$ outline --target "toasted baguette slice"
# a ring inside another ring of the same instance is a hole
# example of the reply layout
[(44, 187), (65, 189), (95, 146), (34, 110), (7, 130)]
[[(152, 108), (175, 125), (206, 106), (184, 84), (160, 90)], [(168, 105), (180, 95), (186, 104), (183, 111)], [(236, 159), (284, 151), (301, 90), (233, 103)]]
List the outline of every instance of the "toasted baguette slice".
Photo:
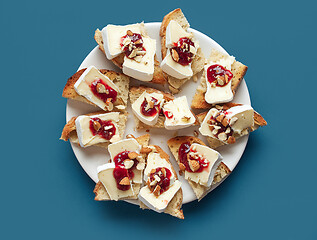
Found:
[[(150, 82), (158, 84), (165, 84), (166, 82), (166, 80), (162, 70), (160, 67), (160, 64), (158, 60), (157, 61), (157, 57), (155, 54), (154, 61), (154, 69), (153, 78)], [(95, 33), (94, 38), (98, 45), (100, 50), (105, 54), (104, 44), (102, 36), (102, 32), (98, 29), (96, 29)], [(111, 60), (116, 66), (122, 69), (124, 58), (124, 53), (123, 53)], [(144, 27), (144, 32), (141, 34), (147, 36), (147, 34), (145, 29)]]
[[(127, 106), (128, 95), (129, 85), (130, 78), (122, 73), (118, 73), (113, 71), (104, 69), (100, 69), (99, 71), (106, 76), (118, 87), (120, 91), (118, 93), (116, 102), (114, 104), (114, 109), (120, 110), (120, 111), (126, 108)], [(79, 95), (76, 91), (74, 87), (75, 84), (80, 77), (86, 69), (87, 68), (84, 68), (75, 73), (75, 74), (68, 79), (66, 84), (64, 88), (62, 96), (65, 98), (76, 100), (90, 104), (96, 106), (98, 106), (88, 100), (84, 97)]]
[[(76, 129), (75, 121), (77, 117), (74, 117), (70, 119), (64, 127), (60, 138), (61, 140), (68, 141), (79, 144), (79, 142)], [(128, 113), (126, 112), (124, 113), (120, 113), (119, 116), (118, 128), (120, 137), (122, 139), (124, 134), (127, 117)], [(107, 148), (110, 143), (111, 142), (106, 142), (104, 143), (100, 143), (93, 146), (97, 146), (102, 147), (104, 148)], [(93, 113), (85, 114), (85, 116), (88, 116), (100, 114), (104, 114), (106, 112), (102, 111), (98, 111)]]
[[(183, 199), (183, 193), (181, 188), (180, 188), (169, 203), (164, 212), (178, 218), (183, 219), (184, 219), (183, 211), (181, 210)], [(161, 158), (165, 159), (170, 165), (173, 172), (176, 178), (177, 179), (178, 179), (177, 175), (174, 169), (169, 160), (169, 155), (162, 150), (159, 146), (153, 145), (158, 153), (159, 153)], [(139, 200), (140, 206), (140, 208), (145, 209), (149, 209), (145, 204), (140, 201)]]
[[(169, 13), (165, 16), (164, 16), (160, 29), (161, 43), (161, 47), (162, 59), (164, 59), (167, 53), (167, 49), (165, 44), (166, 42), (166, 29), (168, 25), (171, 20), (175, 20), (186, 32), (190, 26), (186, 18), (182, 12), (181, 9), (178, 8)], [(200, 47), (199, 47), (195, 56), (192, 62), (191, 68), (192, 68), (193, 73), (193, 77), (194, 79), (196, 74), (203, 70), (203, 67), (205, 62), (205, 58)], [(180, 87), (191, 78), (179, 79), (175, 78), (166, 74), (169, 87), (172, 93), (177, 93), (180, 91)]]
[[(139, 86), (141, 87), (131, 87), (130, 89), (129, 96), (131, 104), (133, 104), (141, 95), (145, 90), (148, 93), (154, 93), (152, 92), (163, 94), (165, 101), (169, 101), (174, 99), (174, 96), (169, 93), (166, 93), (153, 88), (148, 87), (144, 86)], [(164, 128), (165, 115), (159, 115), (157, 123), (153, 126), (146, 125), (146, 124), (142, 122), (136, 117), (135, 116), (136, 129), (147, 129), (151, 127), (154, 128)]]
[[(262, 126), (266, 126), (267, 124), (267, 123), (261, 115), (255, 111), (254, 112), (254, 126), (251, 127), (250, 132), (254, 131), (260, 127)], [(206, 136), (206, 138), (210, 147), (214, 149), (221, 146), (226, 145), (225, 143), (215, 138)], [(243, 104), (231, 103), (225, 103), (227, 104), (220, 105), (216, 105), (216, 107), (219, 107), (224, 110), (227, 110), (232, 107), (241, 105)], [(197, 117), (200, 123), (202, 123), (208, 112), (205, 112), (198, 114)], [(241, 136), (237, 136), (235, 138), (237, 139)]]
[[(104, 201), (111, 200), (109, 195), (106, 190), (106, 189), (100, 181), (98, 181), (93, 191), (95, 194), (95, 199), (93, 200), (100, 201)], [(149, 143), (150, 137), (150, 136), (148, 133), (137, 138), (135, 138), (142, 147), (147, 147)], [(129, 199), (136, 199), (141, 187), (141, 184), (132, 183), (133, 190), (135, 191), (135, 197), (131, 198), (132, 197), (128, 198)], [(143, 155), (143, 159), (146, 159), (146, 155), (144, 153)], [(128, 199), (126, 198), (124, 199), (119, 199), (122, 200), (126, 200)]]
[[(202, 76), (200, 81), (200, 85), (197, 89), (195, 94), (193, 98), (191, 107), (197, 109), (207, 109), (211, 108), (212, 105), (207, 103), (205, 100), (205, 94), (207, 90), (207, 84), (206, 82), (205, 71)], [(232, 65), (231, 71), (233, 75), (231, 83), (231, 88), (234, 96), (241, 82), (247, 71), (248, 67), (237, 61), (235, 61)], [(226, 55), (214, 49), (212, 49), (211, 56), (210, 54), (209, 61), (214, 61), (214, 62), (226, 56)]]
[[(197, 183), (189, 179), (187, 180), (189, 184), (192, 188), (198, 200), (199, 201), (211, 191), (215, 186), (217, 184), (224, 180), (231, 172), (229, 168), (222, 162), (221, 163), (218, 167), (215, 174), (212, 185), (209, 187), (204, 186)], [(189, 136), (179, 136), (168, 140), (167, 144), (168, 144), (169, 148), (172, 153), (178, 164), (180, 163), (178, 152), (180, 147), (183, 143), (188, 142), (191, 144), (195, 143), (200, 144), (206, 146), (204, 142), (201, 140), (195, 137)]]

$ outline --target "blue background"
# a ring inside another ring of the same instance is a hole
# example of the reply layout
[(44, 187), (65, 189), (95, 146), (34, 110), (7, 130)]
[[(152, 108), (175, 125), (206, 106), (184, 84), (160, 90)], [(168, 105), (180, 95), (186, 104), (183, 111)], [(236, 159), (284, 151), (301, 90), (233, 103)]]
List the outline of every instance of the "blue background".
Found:
[[(156, 239), (169, 238), (192, 239), (198, 236), (213, 239), (317, 239), (316, 146), (316, 99), (316, 1), (189, 1), (160, 1), (153, 8), (150, 1), (137, 1), (82, 1), (0, 1), (1, 121), (1, 175), (0, 222), (2, 239), (107, 239), (119, 236), (123, 239), (140, 238)], [(246, 150), (236, 169), (222, 185), (199, 203), (195, 202), (184, 205), (185, 221), (162, 214), (140, 210), (135, 206), (122, 202), (95, 202), (93, 193), (94, 183), (80, 167), (69, 144), (58, 140), (65, 122), (66, 99), (61, 98), (62, 90), (68, 77), (74, 73), (84, 58), (97, 45), (93, 39), (94, 30), (109, 23), (120, 24), (161, 21), (163, 16), (177, 7), (181, 7), (192, 27), (208, 35), (249, 67), (246, 77), (253, 107), (265, 117), (269, 125), (251, 134)]]

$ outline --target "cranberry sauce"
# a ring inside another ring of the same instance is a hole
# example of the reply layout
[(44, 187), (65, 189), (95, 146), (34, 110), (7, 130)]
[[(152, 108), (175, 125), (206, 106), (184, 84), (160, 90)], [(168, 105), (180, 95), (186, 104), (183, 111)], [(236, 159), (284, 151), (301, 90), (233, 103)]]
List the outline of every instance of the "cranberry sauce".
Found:
[[(131, 152), (129, 151), (123, 151), (115, 156), (113, 160), (115, 164), (115, 166), (119, 166), (124, 168), (124, 160), (125, 160), (129, 159), (130, 161), (128, 154)], [(134, 161), (133, 159), (134, 163), (132, 167), (131, 168), (126, 171), (128, 171), (128, 175), (130, 180), (133, 179), (134, 175), (133, 169), (135, 169), (138, 162), (135, 158)]]
[(157, 99), (152, 97), (151, 100), (152, 104), (152, 106), (150, 105), (151, 103), (148, 102), (146, 98), (144, 98), (144, 100), (141, 105), (141, 113), (145, 116), (153, 116), (160, 112), (160, 103)]
[(98, 80), (93, 81), (90, 86), (91, 90), (95, 96), (102, 100), (103, 102), (107, 102), (108, 99), (111, 99), (112, 104), (113, 103), (116, 101), (117, 97), (117, 91), (116, 91), (108, 85), (101, 79), (96, 79)]
[[(195, 47), (195, 43), (188, 38), (184, 37), (182, 38), (180, 38), (178, 42), (173, 45), (176, 47), (170, 48), (172, 57), (173, 55), (172, 51), (175, 50), (177, 53), (179, 58), (177, 62), (182, 65), (184, 66), (188, 65), (192, 62), (194, 55), (191, 51), (190, 53), (190, 46)], [(173, 59), (175, 60), (174, 57)]]
[[(128, 33), (124, 36), (121, 38), (121, 42), (120, 44), (123, 49), (123, 50), (125, 53), (126, 57), (129, 57), (132, 51), (137, 48), (137, 49), (141, 49), (141, 50), (145, 51), (145, 49), (143, 46), (143, 40), (141, 34), (135, 33), (130, 32), (132, 31), (128, 31)], [(126, 38), (130, 38), (131, 44), (124, 45), (124, 42)]]
[(128, 172), (128, 170), (121, 166), (116, 166), (114, 170), (113, 171), (113, 177), (115, 178), (117, 187), (119, 190), (126, 191), (130, 189), (130, 185), (123, 185), (119, 184), (122, 179), (126, 177), (129, 177)]
[(173, 116), (172, 112), (168, 111), (164, 111), (164, 113), (165, 117), (169, 119), (173, 118)]
[(201, 172), (206, 168), (208, 167), (209, 163), (205, 158), (200, 157), (196, 156), (197, 157), (191, 156), (190, 152), (196, 153), (198, 151), (194, 150), (196, 151), (190, 149), (191, 145), (189, 142), (184, 142), (186, 143), (181, 144), (178, 154), (179, 154), (179, 158), (180, 162), (184, 164), (187, 172), (193, 172), (190, 167), (189, 165), (189, 161), (187, 160), (194, 160), (198, 162), (200, 166), (198, 170), (194, 171), (197, 172)]
[[(228, 70), (222, 66), (217, 64), (216, 64), (208, 67), (207, 72), (207, 78), (210, 83), (215, 82), (217, 87), (223, 87), (227, 85), (232, 78), (233, 76), (233, 74)], [(223, 81), (223, 84), (219, 84), (218, 78), (220, 77), (225, 80), (227, 77), (227, 81)]]
[[(151, 172), (149, 177), (151, 182), (155, 180), (155, 177), (153, 176), (157, 175), (160, 179), (160, 181), (155, 185), (159, 185), (161, 189), (160, 190), (160, 194), (161, 194), (169, 189), (170, 183), (170, 179), (172, 175), (170, 170), (167, 168), (163, 167), (159, 167), (155, 169), (155, 172)], [(165, 174), (163, 173), (165, 170)]]
[(103, 138), (107, 140), (109, 140), (114, 136), (116, 132), (116, 128), (114, 124), (110, 120), (104, 121), (99, 118), (95, 117), (97, 118), (93, 118), (90, 120), (89, 127), (93, 135), (98, 135)]

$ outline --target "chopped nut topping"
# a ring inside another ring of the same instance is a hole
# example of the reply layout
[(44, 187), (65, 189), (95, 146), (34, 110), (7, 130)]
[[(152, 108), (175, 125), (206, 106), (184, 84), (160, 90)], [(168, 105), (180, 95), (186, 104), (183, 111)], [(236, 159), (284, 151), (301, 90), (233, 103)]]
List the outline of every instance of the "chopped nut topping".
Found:
[(99, 131), (100, 127), (101, 129), (101, 125), (98, 121), (94, 121), (93, 124), (93, 128), (94, 126), (95, 131)]
[(156, 169), (152, 169), (150, 172), (150, 174), (154, 174), (156, 171)]
[(157, 184), (157, 180), (155, 178), (152, 182), (151, 181), (149, 185), (151, 186), (155, 186)]
[(228, 144), (231, 144), (235, 143), (235, 138), (233, 136), (229, 136), (229, 137), (227, 141)]
[(224, 114), (219, 114), (216, 118), (217, 121), (221, 123), (222, 121), (225, 116)]
[(104, 84), (98, 83), (97, 82), (96, 88), (98, 93), (104, 93), (109, 94), (109, 92), (106, 88)]
[(230, 127), (228, 127), (225, 131), (226, 134), (229, 134), (231, 131)]
[(181, 120), (185, 122), (189, 122), (191, 118), (187, 116), (184, 116), (184, 118), (183, 116)]
[(227, 140), (227, 134), (225, 132), (221, 132), (218, 136), (219, 140), (223, 141)]
[(136, 159), (139, 154), (135, 152), (129, 152), (128, 155), (129, 159), (134, 160), (132, 159)]
[(172, 57), (175, 62), (178, 62), (179, 60), (179, 56), (176, 50), (175, 49), (171, 49)]
[(157, 185), (154, 190), (153, 193), (157, 198), (160, 194), (161, 187), (158, 185)]
[(107, 126), (105, 126), (104, 129), (106, 131), (114, 127), (111, 125)]
[(145, 163), (143, 162), (139, 162), (137, 166), (136, 167), (137, 170), (143, 170), (145, 167)]
[(127, 30), (127, 35), (129, 36), (133, 36), (133, 32), (131, 30)]
[(143, 43), (141, 39), (138, 39), (138, 40), (133, 43), (135, 44), (139, 44)]
[(217, 75), (219, 76), (215, 77), (217, 78), (217, 81), (218, 85), (223, 86), (225, 84), (225, 80), (224, 76)]
[(125, 162), (123, 162), (126, 169), (130, 169), (134, 164), (134, 161), (132, 160), (127, 160), (129, 159), (125, 160), (123, 161)]
[(222, 121), (221, 120), (221, 124), (225, 127), (228, 126), (229, 122), (229, 121), (227, 117), (224, 117)]
[(132, 134), (128, 134), (127, 136), (126, 134), (126, 138), (134, 138), (135, 140), (135, 138)]
[(112, 98), (107, 98), (106, 102), (106, 106), (105, 106), (108, 111), (112, 111), (113, 109), (113, 107)]
[(166, 172), (165, 168), (162, 168), (161, 170), (164, 177), (166, 177)]
[(179, 163), (179, 167), (181, 171), (185, 171), (186, 167), (183, 163)]
[(121, 185), (130, 185), (130, 181), (128, 177), (125, 177), (122, 179), (121, 180), (119, 183)]
[(148, 153), (152, 152), (152, 149), (148, 147), (142, 147), (142, 150), (141, 148), (140, 153), (148, 154)]
[(196, 172), (200, 167), (200, 165), (198, 161), (194, 160), (189, 160), (188, 162), (191, 170), (194, 172)]
[(161, 179), (158, 175), (154, 175), (154, 179), (158, 182), (162, 181), (161, 180)]

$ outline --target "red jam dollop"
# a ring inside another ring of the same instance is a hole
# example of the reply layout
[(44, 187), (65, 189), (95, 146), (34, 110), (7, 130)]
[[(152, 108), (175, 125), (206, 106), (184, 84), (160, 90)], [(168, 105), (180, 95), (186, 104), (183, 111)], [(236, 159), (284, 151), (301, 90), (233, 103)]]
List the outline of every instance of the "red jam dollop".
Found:
[(112, 88), (108, 85), (101, 79), (96, 79), (98, 80), (93, 81), (90, 86), (91, 90), (95, 96), (102, 100), (103, 102), (107, 102), (108, 99), (111, 99), (112, 104), (113, 103), (116, 101), (118, 92)]
[(99, 118), (95, 117), (90, 120), (89, 127), (93, 135), (98, 135), (103, 138), (107, 140), (110, 140), (116, 133), (116, 128), (112, 121), (108, 120), (104, 121)]
[(160, 103), (156, 98), (152, 97), (151, 100), (153, 103), (153, 107), (148, 107), (149, 102), (148, 102), (146, 98), (144, 98), (144, 100), (141, 105), (140, 109), (142, 114), (145, 116), (153, 116), (160, 112)]
[[(161, 194), (169, 189), (171, 176), (172, 176), (171, 171), (167, 168), (163, 167), (159, 167), (155, 169), (155, 172), (152, 172), (149, 177), (151, 182), (155, 180), (155, 177), (153, 176), (157, 175), (160, 179), (160, 181), (155, 185), (159, 185), (161, 189), (160, 190), (160, 194)], [(164, 175), (162, 171), (162, 169), (164, 169), (166, 174)]]
[(198, 161), (200, 168), (194, 172), (200, 172), (201, 172), (208, 167), (209, 163), (205, 158), (197, 157), (199, 158), (194, 158), (190, 155), (187, 155), (191, 152), (198, 152), (191, 149), (191, 144), (188, 142), (184, 142), (186, 143), (182, 143), (179, 149), (179, 158), (180, 162), (184, 164), (186, 168), (186, 171), (191, 172), (193, 172), (191, 169), (189, 165), (188, 159)]
[[(233, 76), (233, 74), (228, 70), (222, 66), (217, 64), (216, 64), (208, 67), (207, 72), (207, 78), (209, 82), (210, 83), (215, 82), (217, 87), (223, 87), (227, 85), (229, 83)], [(225, 83), (221, 85), (218, 82), (218, 77), (222, 77), (223, 79), (227, 78), (229, 80), (223, 82)]]
[(184, 66), (188, 65), (192, 62), (194, 55), (194, 54), (190, 52), (190, 46), (196, 47), (193, 41), (186, 37), (182, 37), (184, 38), (180, 38), (178, 42), (173, 45), (176, 46), (170, 49), (172, 57), (172, 49), (174, 49), (177, 53), (179, 58), (177, 62), (182, 65)]
[(130, 185), (121, 185), (119, 184), (121, 180), (125, 177), (127, 177), (131, 180), (134, 176), (134, 172), (133, 171), (138, 163), (139, 162), (135, 159), (133, 160), (134, 162), (133, 166), (129, 169), (126, 169), (124, 165), (124, 160), (131, 159), (129, 159), (128, 155), (130, 151), (123, 151), (115, 156), (113, 160), (115, 164), (115, 168), (113, 172), (113, 175), (115, 179), (117, 184), (117, 188), (120, 190), (125, 191), (130, 189)]
[(122, 179), (126, 177), (129, 177), (127, 169), (126, 169), (123, 167), (119, 165), (118, 167), (117, 165), (113, 171), (113, 175), (116, 181), (117, 188), (120, 190), (125, 191), (129, 190), (130, 189), (130, 185), (123, 185), (119, 184)]
[[(127, 34), (121, 38), (121, 42), (120, 44), (123, 49), (123, 50), (125, 53), (126, 57), (131, 58), (129, 57), (131, 53), (134, 49), (139, 49), (145, 51), (145, 49), (143, 46), (143, 40), (141, 34), (129, 32), (131, 33)], [(129, 44), (125, 46), (123, 44), (125, 38), (130, 38), (132, 44), (131, 45)], [(130, 45), (131, 47), (128, 46)]]
[(168, 111), (164, 111), (164, 116), (165, 114), (166, 118), (170, 119), (174, 117), (173, 116), (172, 112)]

